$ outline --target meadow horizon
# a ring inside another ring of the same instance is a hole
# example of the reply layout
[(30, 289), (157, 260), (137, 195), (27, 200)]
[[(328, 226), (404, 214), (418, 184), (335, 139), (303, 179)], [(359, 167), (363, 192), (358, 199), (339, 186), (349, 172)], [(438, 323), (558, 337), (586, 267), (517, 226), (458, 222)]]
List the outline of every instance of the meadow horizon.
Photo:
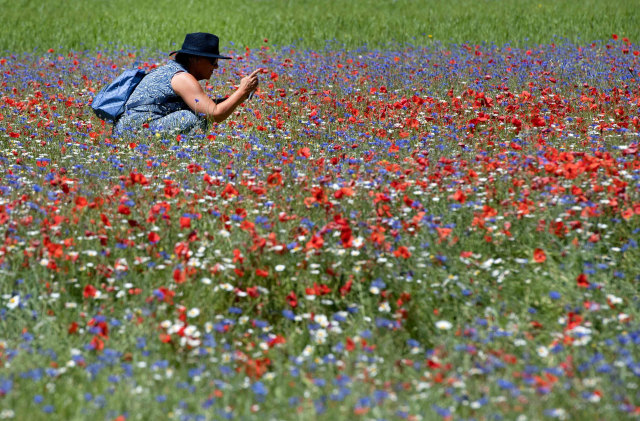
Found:
[(518, 47), (567, 42), (586, 44), (609, 39), (613, 33), (637, 43), (640, 38), (640, 19), (636, 12), (640, 3), (636, 0), (617, 0), (615, 9), (602, 0), (584, 0), (577, 9), (574, 1), (462, 0), (452, 2), (443, 0), (421, 1), (408, 0), (386, 1), (379, 0), (342, 2), (330, 1), (286, 1), (266, 0), (225, 2), (218, 0), (185, 2), (178, 8), (168, 0), (129, 2), (124, 0), (51, 2), (39, 3), (26, 0), (10, 1), (4, 0), (0, 2), (7, 24), (0, 31), (0, 51), (27, 52), (62, 47), (78, 51), (102, 48), (142, 48), (169, 51), (180, 45), (185, 33), (201, 31), (217, 33), (221, 38), (223, 48), (258, 48), (266, 37), (274, 46), (320, 49), (329, 41), (349, 49), (362, 48), (394, 48), (399, 45), (429, 45), (435, 41), (445, 45), (470, 43), (509, 44)]

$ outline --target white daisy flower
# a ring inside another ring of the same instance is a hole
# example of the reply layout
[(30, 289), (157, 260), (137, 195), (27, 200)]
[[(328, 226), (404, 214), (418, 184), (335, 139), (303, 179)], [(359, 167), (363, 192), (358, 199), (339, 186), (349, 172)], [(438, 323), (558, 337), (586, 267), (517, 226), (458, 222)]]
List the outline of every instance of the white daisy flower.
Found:
[(187, 326), (184, 331), (184, 334), (190, 337), (198, 337), (200, 336), (198, 331), (196, 327), (192, 325), (188, 326)]
[(444, 320), (440, 320), (435, 323), (437, 329), (442, 330), (450, 330), (453, 326), (451, 322)]
[(630, 318), (630, 317), (628, 314), (624, 313), (619, 313), (617, 316), (618, 321), (622, 323), (626, 323), (629, 322)]
[(327, 333), (325, 329), (319, 329), (313, 332), (314, 339), (317, 344), (324, 344), (326, 341), (327, 337)]
[(312, 355), (312, 354), (314, 350), (313, 346), (309, 345), (307, 345), (303, 350), (301, 355), (306, 358), (307, 358)]
[(20, 297), (19, 295), (15, 295), (10, 298), (7, 304), (7, 308), (11, 309), (11, 310), (16, 308), (19, 306), (20, 302)]
[(199, 339), (190, 338), (188, 339), (187, 340), (187, 345), (190, 347), (194, 348), (199, 346), (201, 342), (200, 341)]
[(601, 398), (601, 395), (597, 393), (592, 393), (588, 398), (589, 402), (596, 403), (600, 402)]
[(328, 318), (324, 315), (320, 314), (314, 316), (314, 321), (319, 324), (322, 328), (325, 328), (330, 325), (329, 324)]
[(540, 346), (536, 348), (536, 350), (537, 354), (542, 358), (544, 358), (548, 356), (549, 355), (549, 351), (547, 347), (543, 346)]
[(624, 301), (621, 298), (616, 296), (612, 294), (607, 294), (606, 297), (609, 304), (615, 306), (616, 304), (620, 304)]

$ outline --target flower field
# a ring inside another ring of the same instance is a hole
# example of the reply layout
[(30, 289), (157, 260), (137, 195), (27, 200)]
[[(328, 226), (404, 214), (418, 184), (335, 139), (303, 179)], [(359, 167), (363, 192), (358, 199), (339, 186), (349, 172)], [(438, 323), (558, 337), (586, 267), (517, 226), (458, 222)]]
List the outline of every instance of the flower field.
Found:
[(262, 66), (261, 91), (227, 120), (201, 136), (113, 137), (110, 125), (96, 118), (88, 105), (97, 91), (133, 64), (150, 70), (166, 61), (166, 53), (132, 49), (6, 55), (0, 58), (0, 158), (2, 165), (0, 186), (0, 418), (29, 419), (364, 419), (449, 420), (626, 419), (640, 416), (639, 231), (640, 47), (614, 35), (609, 41), (580, 44), (560, 43), (518, 48), (502, 45), (403, 46), (396, 49), (304, 50), (264, 46), (228, 52), (234, 57), (206, 85), (213, 97), (231, 93), (240, 76)]

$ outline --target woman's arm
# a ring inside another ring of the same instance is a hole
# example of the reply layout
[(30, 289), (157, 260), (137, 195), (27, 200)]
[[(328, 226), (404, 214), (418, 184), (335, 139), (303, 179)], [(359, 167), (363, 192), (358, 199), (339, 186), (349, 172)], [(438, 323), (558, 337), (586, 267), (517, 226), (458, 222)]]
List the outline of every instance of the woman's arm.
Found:
[(257, 88), (258, 84), (257, 74), (261, 71), (258, 69), (248, 76), (241, 79), (240, 85), (236, 91), (229, 97), (225, 100), (217, 104), (206, 94), (194, 76), (187, 72), (180, 72), (174, 75), (171, 81), (171, 85), (174, 90), (196, 114), (203, 113), (207, 119), (217, 122), (223, 121), (231, 115), (238, 105), (245, 101), (249, 94)]

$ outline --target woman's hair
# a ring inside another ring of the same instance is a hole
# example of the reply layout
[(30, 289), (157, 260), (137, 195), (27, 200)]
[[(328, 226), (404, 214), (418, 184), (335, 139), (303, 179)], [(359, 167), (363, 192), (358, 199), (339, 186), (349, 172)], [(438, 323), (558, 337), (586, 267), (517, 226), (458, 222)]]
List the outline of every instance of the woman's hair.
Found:
[(191, 55), (186, 53), (177, 53), (175, 57), (175, 61), (179, 64), (186, 68), (188, 67)]

